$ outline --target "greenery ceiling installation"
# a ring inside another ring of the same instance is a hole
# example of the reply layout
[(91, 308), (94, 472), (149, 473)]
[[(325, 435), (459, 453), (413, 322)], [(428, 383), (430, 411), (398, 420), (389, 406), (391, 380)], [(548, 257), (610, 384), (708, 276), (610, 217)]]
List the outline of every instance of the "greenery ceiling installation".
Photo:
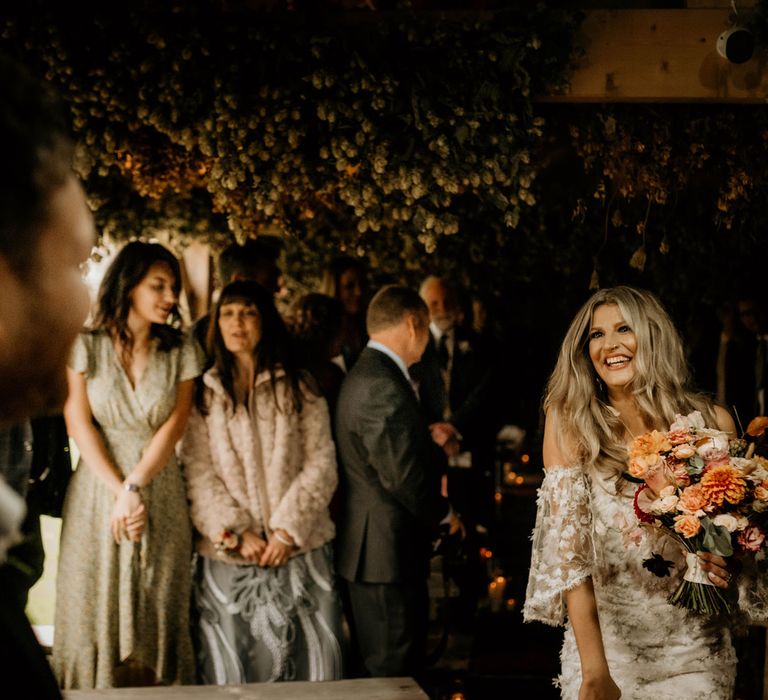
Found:
[[(580, 15), (541, 7), (527, 13), (337, 12), (225, 12), (214, 2), (160, 11), (94, 14), (87, 22), (62, 12), (40, 11), (0, 22), (0, 49), (16, 55), (58, 89), (69, 104), (79, 142), (77, 162), (102, 231), (113, 239), (155, 235), (180, 246), (194, 236), (216, 244), (266, 231), (286, 236), (287, 271), (307, 287), (328, 258), (339, 250), (365, 255), (380, 278), (443, 271), (497, 297), (549, 296), (555, 288), (567, 308), (593, 284), (628, 282), (652, 288), (669, 300), (724, 298), (747, 267), (765, 263), (768, 189), (768, 120), (764, 107), (693, 105), (602, 106), (535, 103), (535, 95), (565, 87)], [(759, 2), (752, 26), (758, 37), (766, 36), (766, 2)]]
[(532, 99), (536, 92), (562, 87), (571, 54), (575, 17), (570, 13), (539, 8), (524, 15), (513, 13), (439, 15), (432, 13), (234, 13), (200, 5), (163, 12), (94, 15), (88, 22), (62, 13), (9, 20), (2, 29), (0, 48), (19, 56), (61, 91), (70, 106), (79, 143), (77, 163), (103, 231), (114, 239), (167, 231), (219, 241), (230, 233), (240, 240), (262, 230), (275, 230), (311, 249), (313, 240), (353, 250), (391, 250), (395, 232), (399, 258), (415, 250), (433, 252), (441, 238), (457, 234), (482, 211), (514, 230), (525, 210), (535, 205), (533, 154), (541, 140), (543, 121), (534, 114)]

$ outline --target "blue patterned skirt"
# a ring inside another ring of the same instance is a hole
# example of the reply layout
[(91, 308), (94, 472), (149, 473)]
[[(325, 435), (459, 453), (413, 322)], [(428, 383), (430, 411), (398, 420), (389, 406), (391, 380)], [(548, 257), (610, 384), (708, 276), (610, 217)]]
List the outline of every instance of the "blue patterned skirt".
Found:
[(315, 681), (335, 680), (342, 677), (341, 628), (341, 608), (335, 585), (331, 545), (327, 545), (309, 552), (294, 556), (283, 567), (265, 568), (254, 565), (234, 565), (200, 556), (196, 566), (194, 596), (198, 619), (196, 631), (199, 669), (202, 682), (206, 684), (237, 684), (253, 682), (302, 680)]

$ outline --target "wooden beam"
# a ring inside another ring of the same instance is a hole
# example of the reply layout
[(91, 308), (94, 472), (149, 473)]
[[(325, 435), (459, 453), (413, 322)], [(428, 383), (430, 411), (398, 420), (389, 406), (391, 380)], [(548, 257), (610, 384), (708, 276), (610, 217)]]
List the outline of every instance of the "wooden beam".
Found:
[(768, 96), (767, 56), (765, 50), (758, 51), (752, 59), (741, 65), (735, 65), (720, 57), (716, 50), (716, 41), (719, 35), (730, 26), (729, 13), (726, 9), (681, 9), (677, 10), (599, 10), (587, 12), (577, 42), (586, 51), (571, 78), (571, 86), (567, 94), (541, 96), (540, 101), (565, 102), (684, 102), (765, 103)]

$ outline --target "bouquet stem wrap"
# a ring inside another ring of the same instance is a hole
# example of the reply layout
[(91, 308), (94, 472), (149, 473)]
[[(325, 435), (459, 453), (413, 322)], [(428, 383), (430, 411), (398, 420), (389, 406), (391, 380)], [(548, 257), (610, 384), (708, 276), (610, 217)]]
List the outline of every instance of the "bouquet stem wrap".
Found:
[(704, 585), (714, 586), (714, 583), (711, 582), (706, 572), (701, 566), (701, 561), (695, 553), (689, 552), (686, 555), (686, 561), (687, 569), (684, 576), (684, 580), (692, 583)]
[(709, 579), (706, 572), (701, 568), (701, 562), (695, 552), (687, 552), (686, 557), (687, 569), (682, 581), (676, 590), (669, 598), (670, 603), (697, 613), (711, 616), (723, 614), (730, 615), (734, 612), (734, 607), (726, 592), (713, 584)]

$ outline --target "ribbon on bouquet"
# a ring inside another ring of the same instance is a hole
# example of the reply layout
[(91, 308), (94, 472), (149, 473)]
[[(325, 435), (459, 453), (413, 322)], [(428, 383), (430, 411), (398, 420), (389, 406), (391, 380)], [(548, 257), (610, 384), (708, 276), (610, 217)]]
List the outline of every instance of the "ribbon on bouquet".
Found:
[(706, 571), (703, 570), (701, 566), (701, 561), (695, 553), (688, 552), (690, 553), (686, 553), (686, 559), (687, 569), (684, 575), (684, 580), (694, 583), (696, 583), (713, 586), (715, 585), (709, 578)]

